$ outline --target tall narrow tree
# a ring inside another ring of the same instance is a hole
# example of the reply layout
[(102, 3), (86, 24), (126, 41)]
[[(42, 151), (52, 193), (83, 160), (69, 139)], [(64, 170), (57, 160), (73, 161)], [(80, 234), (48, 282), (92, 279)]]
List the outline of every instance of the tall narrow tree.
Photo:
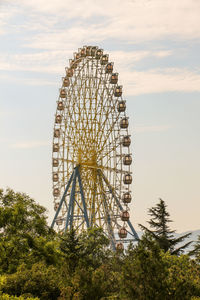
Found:
[(191, 243), (192, 242), (189, 242), (176, 248), (175, 248), (179, 243), (183, 242), (185, 238), (189, 237), (192, 233), (188, 233), (179, 237), (175, 238), (174, 233), (175, 235), (175, 230), (170, 230), (169, 223), (173, 222), (170, 218), (170, 214), (167, 210), (167, 206), (164, 201), (165, 200), (159, 199), (159, 203), (156, 206), (149, 209), (149, 214), (151, 217), (150, 221), (148, 221), (149, 224), (151, 229), (149, 229), (143, 225), (139, 224), (141, 228), (141, 229), (150, 234), (151, 237), (156, 240), (159, 245), (165, 252), (170, 251), (171, 254), (175, 254), (178, 255), (183, 252), (184, 249), (188, 247)]

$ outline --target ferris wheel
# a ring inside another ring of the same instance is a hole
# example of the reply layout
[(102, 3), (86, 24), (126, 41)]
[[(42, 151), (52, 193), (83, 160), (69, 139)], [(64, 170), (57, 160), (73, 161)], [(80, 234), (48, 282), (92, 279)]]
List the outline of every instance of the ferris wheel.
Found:
[(122, 86), (118, 84), (118, 73), (114, 72), (113, 63), (109, 61), (109, 56), (97, 47), (85, 46), (74, 53), (74, 58), (69, 60), (69, 67), (66, 67), (66, 75), (62, 79), (62, 85), (57, 103), (53, 136), (52, 170), (53, 190), (55, 215), (51, 227), (57, 226), (57, 230), (63, 232), (72, 228), (79, 233), (90, 227), (102, 227), (104, 232), (109, 238), (113, 249), (123, 249), (124, 241), (138, 240), (138, 236), (130, 221), (130, 210), (128, 206), (132, 199), (130, 186), (132, 182), (131, 166), (132, 158), (130, 150), (131, 138), (128, 132), (129, 119), (126, 114), (126, 102), (122, 96)]

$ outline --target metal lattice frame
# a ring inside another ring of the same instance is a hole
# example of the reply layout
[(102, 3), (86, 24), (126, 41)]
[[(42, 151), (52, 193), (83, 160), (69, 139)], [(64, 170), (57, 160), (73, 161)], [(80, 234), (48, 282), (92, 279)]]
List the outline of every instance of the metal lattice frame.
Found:
[(131, 155), (129, 147), (124, 147), (122, 142), (124, 136), (129, 137), (128, 128), (122, 128), (121, 124), (123, 118), (127, 121), (126, 112), (120, 112), (118, 107), (120, 101), (125, 102), (120, 94), (116, 92), (116, 88), (122, 88), (116, 83), (111, 83), (112, 70), (108, 71), (108, 64), (113, 70), (113, 64), (108, 62), (108, 55), (103, 55), (102, 50), (95, 47), (84, 47), (74, 54), (74, 60), (70, 60), (70, 67), (66, 69), (66, 75), (63, 79), (63, 83), (57, 103), (57, 109), (55, 118), (53, 148), (53, 186), (54, 202), (56, 213), (52, 225), (57, 224), (59, 230), (65, 230), (72, 227), (79, 232), (83, 231), (89, 227), (96, 226), (102, 227), (104, 231), (109, 237), (114, 249), (116, 241), (116, 232), (122, 228), (127, 228), (127, 232), (130, 232), (134, 239), (139, 239), (130, 222), (122, 222), (120, 214), (124, 211), (129, 211), (128, 204), (121, 201), (123, 193), (130, 193), (130, 184), (124, 184), (124, 175), (131, 174), (130, 165), (124, 165), (123, 159)]

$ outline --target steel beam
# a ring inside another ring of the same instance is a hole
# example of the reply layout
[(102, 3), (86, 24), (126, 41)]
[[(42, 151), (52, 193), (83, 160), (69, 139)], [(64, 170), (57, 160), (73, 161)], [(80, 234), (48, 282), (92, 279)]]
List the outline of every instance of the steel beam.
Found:
[(53, 220), (51, 226), (51, 228), (53, 228), (57, 217), (59, 213), (63, 203), (65, 201), (65, 197), (70, 186), (72, 180), (73, 174), (73, 172), (68, 182), (65, 190), (62, 197), (61, 202), (60, 200), (59, 206), (56, 212)]
[[(101, 172), (103, 178), (109, 189), (109, 190), (111, 193), (117, 204), (121, 211), (123, 211), (123, 208), (119, 200), (115, 194), (113, 189), (109, 182), (101, 170), (98, 172)], [(129, 219), (127, 222), (136, 240), (139, 240), (139, 237), (132, 224)]]
[(87, 207), (86, 206), (84, 194), (82, 184), (81, 178), (79, 170), (79, 165), (77, 168), (77, 174), (80, 190), (81, 196), (83, 207), (84, 217), (86, 222), (87, 228), (91, 227), (89, 225), (89, 220), (87, 211)]

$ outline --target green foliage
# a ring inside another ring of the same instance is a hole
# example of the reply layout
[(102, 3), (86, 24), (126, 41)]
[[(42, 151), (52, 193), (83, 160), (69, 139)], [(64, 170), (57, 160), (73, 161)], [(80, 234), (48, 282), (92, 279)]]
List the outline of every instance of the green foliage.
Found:
[(171, 254), (179, 255), (186, 248), (192, 243), (190, 242), (189, 242), (175, 249), (175, 246), (191, 235), (191, 233), (186, 234), (180, 237), (176, 238), (174, 236), (175, 231), (174, 230), (170, 230), (168, 223), (172, 222), (172, 221), (169, 217), (171, 216), (170, 215), (167, 211), (167, 207), (165, 203), (161, 198), (159, 202), (156, 206), (149, 209), (149, 214), (152, 218), (148, 222), (151, 228), (155, 230), (151, 230), (144, 226), (140, 224), (138, 225), (142, 228), (141, 229), (148, 233), (159, 245), (161, 249), (163, 249), (165, 252), (170, 251)]
[(54, 234), (47, 225), (45, 213), (45, 208), (37, 204), (25, 194), (20, 193), (16, 193), (8, 188), (5, 195), (1, 189), (0, 194), (0, 254), (1, 252), (0, 261), (0, 273), (11, 273), (15, 272), (20, 264), (25, 262), (30, 265), (39, 261), (44, 260), (49, 264), (55, 264), (56, 259), (56, 251), (54, 243), (52, 243)]
[(180, 257), (170, 254), (170, 252), (164, 252), (154, 240), (147, 235), (143, 237), (136, 247), (129, 250), (124, 260), (124, 265), (122, 269), (121, 288), (120, 292), (121, 294), (121, 299), (141, 299), (158, 300), (162, 299), (169, 300), (173, 299), (188, 300), (193, 296), (200, 296), (200, 271), (199, 266), (186, 255), (181, 255)]
[(165, 253), (163, 256), (163, 260), (166, 265), (167, 269), (168, 269), (167, 284), (169, 288), (170, 295), (172, 299), (180, 299), (189, 300), (193, 296), (200, 296), (200, 270), (199, 266), (186, 255), (182, 255), (179, 257)]
[(60, 244), (60, 248), (63, 261), (63, 264), (60, 270), (62, 277), (66, 279), (63, 283), (62, 291), (63, 299), (100, 299), (103, 295), (108, 294), (110, 290), (109, 287), (111, 280), (105, 280), (108, 276), (109, 272), (106, 263), (109, 259), (109, 252), (107, 248), (109, 241), (105, 236), (101, 228), (92, 228), (87, 231), (77, 236), (73, 230), (60, 237), (61, 241)]
[(46, 210), (45, 208), (35, 203), (30, 197), (25, 194), (21, 193), (16, 193), (12, 190), (8, 189), (4, 195), (3, 190), (0, 191), (0, 228), (4, 229), (1, 235), (3, 237), (18, 234), (24, 234), (25, 232), (33, 237), (40, 236), (44, 236), (48, 233), (49, 229), (46, 223), (46, 218), (45, 214)]
[(41, 300), (46, 299), (52, 300), (56, 299), (60, 295), (60, 291), (58, 286), (59, 278), (59, 274), (58, 269), (52, 266), (47, 266), (42, 262), (33, 265), (31, 269), (29, 269), (23, 264), (19, 266), (16, 273), (12, 274), (8, 274), (5, 281), (1, 286), (1, 291), (10, 295), (23, 296), (39, 297)]
[(166, 284), (167, 270), (164, 265), (162, 260), (161, 251), (157, 243), (156, 243), (148, 237), (144, 236), (135, 248), (129, 249), (127, 254), (124, 259), (124, 264), (122, 268), (121, 289), (121, 299), (150, 299), (154, 300), (161, 299), (167, 299), (167, 291)]
[(38, 296), (37, 298), (29, 297), (25, 297), (25, 298), (22, 296), (19, 297), (15, 296), (11, 296), (7, 294), (0, 294), (0, 299), (3, 300), (26, 300), (24, 299), (29, 300), (39, 300)]
[[(47, 226), (44, 208), (38, 205), (26, 195), (7, 190), (5, 194), (1, 190), (0, 198), (0, 299), (5, 300), (26, 299), (57, 300), (104, 300), (108, 299), (113, 300), (161, 300), (183, 300), (196, 300), (200, 295), (200, 267), (197, 253), (195, 261), (186, 255), (177, 256), (170, 254), (176, 252), (173, 247), (181, 240), (174, 239), (173, 233), (167, 225), (171, 221), (167, 212), (165, 203), (161, 202), (156, 208), (152, 208), (151, 212), (153, 217), (150, 225), (154, 225), (154, 231), (147, 230), (137, 245), (131, 245), (125, 253), (119, 252), (112, 252), (109, 248), (109, 241), (100, 228), (92, 228), (79, 235), (73, 230), (62, 235), (58, 235)], [(180, 247), (177, 252), (180, 252)]]

